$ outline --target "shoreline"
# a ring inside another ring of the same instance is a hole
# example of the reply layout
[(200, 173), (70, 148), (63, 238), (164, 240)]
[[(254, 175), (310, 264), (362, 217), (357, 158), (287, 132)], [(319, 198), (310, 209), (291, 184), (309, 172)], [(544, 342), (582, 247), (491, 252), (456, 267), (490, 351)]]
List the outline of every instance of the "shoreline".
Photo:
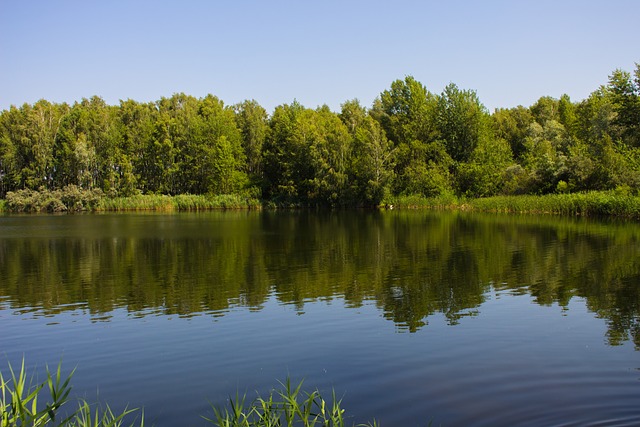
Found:
[[(237, 194), (221, 195), (138, 195), (113, 198), (87, 191), (78, 193), (73, 197), (69, 197), (62, 192), (41, 192), (25, 190), (0, 201), (0, 213), (67, 213), (90, 212), (127, 212), (150, 211), (165, 212), (219, 210), (258, 210), (297, 209), (312, 209), (318, 207), (308, 206), (279, 204)], [(640, 220), (640, 196), (634, 196), (615, 191), (593, 191), (581, 193), (534, 195), (498, 196), (473, 199), (447, 195), (429, 198), (420, 195), (398, 196), (389, 199), (373, 209), (431, 209), (457, 211), (575, 216), (613, 217)]]

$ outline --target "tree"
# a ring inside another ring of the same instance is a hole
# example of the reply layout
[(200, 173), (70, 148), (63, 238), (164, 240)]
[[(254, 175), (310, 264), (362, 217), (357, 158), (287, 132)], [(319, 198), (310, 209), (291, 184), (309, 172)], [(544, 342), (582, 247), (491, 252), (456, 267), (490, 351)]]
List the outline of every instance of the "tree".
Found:
[[(119, 150), (121, 157), (120, 161), (123, 171), (123, 182), (119, 189), (119, 194), (129, 195), (141, 190), (145, 192), (150, 191), (153, 181), (163, 179), (168, 170), (172, 170), (170, 164), (163, 164), (157, 168), (152, 167), (152, 161), (156, 155), (154, 134), (158, 120), (158, 110), (154, 103), (139, 103), (132, 100), (120, 101), (118, 112), (118, 119), (121, 129), (120, 133), (122, 139), (119, 145)], [(156, 187), (160, 184), (156, 182)]]
[(534, 104), (529, 108), (536, 122), (542, 126), (549, 120), (558, 120), (559, 106), (559, 102), (557, 99), (547, 96), (543, 96), (537, 100), (535, 104)]
[(614, 71), (609, 78), (609, 83), (608, 87), (612, 95), (613, 104), (617, 115), (614, 120), (615, 124), (621, 127), (621, 134), (624, 142), (628, 145), (637, 147), (640, 146), (640, 64), (636, 64), (635, 79), (632, 78), (630, 73), (619, 69)]
[(69, 107), (65, 104), (54, 105), (44, 100), (38, 100), (34, 105), (24, 104), (21, 108), (12, 107), (2, 114), (0, 134), (1, 141), (0, 148), (1, 166), (0, 170), (3, 192), (26, 188), (35, 189), (42, 187), (52, 190), (56, 185), (56, 164), (55, 153), (56, 145), (61, 129), (61, 123)]
[(286, 104), (276, 107), (269, 121), (269, 131), (263, 147), (264, 176), (263, 191), (264, 198), (281, 202), (292, 203), (299, 200), (299, 182), (303, 176), (308, 176), (307, 167), (304, 160), (308, 159), (308, 147), (298, 143), (299, 139), (295, 137), (298, 130), (298, 119), (305, 110), (303, 106), (296, 101), (291, 104)]
[(567, 181), (568, 168), (566, 164), (567, 158), (563, 151), (566, 145), (566, 141), (564, 137), (566, 134), (562, 125), (554, 120), (548, 120), (543, 127), (537, 122), (531, 123), (528, 135), (525, 140), (525, 146), (526, 150), (523, 157), (522, 165), (528, 173), (528, 178), (526, 182), (526, 193), (543, 194), (555, 192), (559, 181)]
[(265, 140), (268, 127), (266, 110), (262, 107), (254, 100), (248, 101), (248, 100), (235, 106), (235, 117), (237, 126), (242, 136), (242, 144), (246, 161), (246, 172), (256, 179), (260, 178), (262, 170), (262, 148)]
[(342, 106), (342, 110), (339, 116), (347, 128), (353, 140), (352, 154), (348, 172), (349, 176), (351, 203), (368, 206), (376, 206), (380, 204), (388, 192), (393, 176), (394, 161), (392, 144), (387, 138), (379, 122), (375, 120), (357, 100), (345, 102)]
[(488, 138), (490, 130), (489, 125), (489, 117), (485, 108), (480, 102), (475, 91), (467, 90), (460, 90), (455, 84), (450, 83), (438, 98), (436, 116), (437, 127), (440, 137), (444, 142), (447, 151), (453, 160), (457, 162), (464, 162), (468, 161), (472, 153), (482, 138)]
[(199, 101), (198, 110), (193, 123), (193, 132), (191, 136), (191, 152), (194, 162), (198, 167), (192, 169), (191, 187), (194, 193), (203, 194), (203, 193), (224, 194), (239, 192), (245, 188), (247, 183), (246, 174), (243, 170), (245, 166), (245, 157), (242, 145), (242, 137), (236, 125), (235, 114), (231, 107), (226, 107), (222, 101), (213, 95), (208, 95), (203, 99)]
[(509, 109), (497, 109), (492, 116), (494, 124), (494, 129), (495, 137), (507, 141), (515, 159), (520, 160), (525, 150), (524, 142), (530, 125), (534, 120), (533, 116), (528, 108), (521, 106)]
[(436, 97), (432, 94), (419, 82), (411, 76), (407, 76), (404, 80), (396, 80), (391, 84), (391, 88), (381, 93), (379, 103), (374, 107), (373, 116), (380, 121), (388, 137), (396, 146), (402, 143), (408, 144), (412, 141), (417, 140), (427, 143), (437, 139), (437, 132), (435, 118), (435, 113), (437, 102)]

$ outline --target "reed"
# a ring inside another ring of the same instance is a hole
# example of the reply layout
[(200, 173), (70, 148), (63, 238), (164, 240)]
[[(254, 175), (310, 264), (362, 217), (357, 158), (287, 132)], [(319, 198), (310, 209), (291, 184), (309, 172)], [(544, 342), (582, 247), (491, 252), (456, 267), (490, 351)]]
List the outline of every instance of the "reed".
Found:
[[(92, 406), (86, 400), (78, 400), (78, 408), (69, 415), (60, 414), (61, 410), (69, 401), (69, 395), (71, 391), (71, 380), (75, 370), (63, 378), (61, 371), (61, 362), (52, 374), (47, 365), (46, 371), (47, 377), (44, 382), (34, 382), (34, 377), (28, 378), (23, 358), (19, 372), (9, 364), (10, 376), (6, 378), (0, 370), (0, 427), (37, 427), (49, 425), (76, 427), (121, 427), (128, 415), (136, 411), (136, 409), (125, 409), (121, 414), (115, 414), (107, 404), (104, 408), (97, 405)], [(134, 420), (129, 426), (144, 425), (144, 416), (139, 420)], [(49, 390), (49, 400), (42, 402), (46, 397), (46, 390)]]
[(401, 195), (390, 198), (384, 202), (383, 201), (382, 207), (389, 208), (412, 209), (428, 208), (435, 209), (456, 209), (460, 207), (462, 203), (459, 198), (452, 194), (445, 194), (433, 197), (426, 197), (422, 195), (411, 194), (413, 195)]
[(640, 219), (640, 197), (611, 191), (564, 194), (553, 194), (538, 196), (499, 196), (481, 199), (475, 199), (468, 201), (470, 209), (479, 211), (490, 212), (519, 213), (532, 213), (587, 216), (605, 216), (635, 219)]
[(210, 210), (239, 209), (260, 209), (261, 205), (260, 201), (256, 199), (234, 194), (226, 195), (191, 195), (185, 194), (183, 195), (170, 196), (164, 195), (138, 195), (126, 197), (108, 198), (104, 198), (96, 210), (101, 211), (187, 211)]
[[(247, 403), (246, 395), (241, 397), (237, 394), (235, 399), (230, 399), (228, 406), (221, 408), (213, 406), (214, 418), (203, 418), (213, 424), (220, 427), (315, 427), (313, 426), (343, 427), (347, 425), (345, 418), (345, 411), (341, 406), (341, 399), (337, 398), (334, 390), (330, 401), (326, 401), (317, 389), (311, 392), (302, 391), (303, 381), (294, 386), (288, 378), (279, 389), (272, 389), (266, 398), (258, 396), (254, 401)], [(360, 427), (379, 427), (378, 423), (374, 421), (366, 424), (359, 424)]]

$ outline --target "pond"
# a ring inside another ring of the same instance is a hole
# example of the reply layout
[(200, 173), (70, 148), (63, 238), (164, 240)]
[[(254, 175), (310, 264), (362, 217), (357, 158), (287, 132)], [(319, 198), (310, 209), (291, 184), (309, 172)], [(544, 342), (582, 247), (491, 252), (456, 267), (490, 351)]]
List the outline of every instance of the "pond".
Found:
[(640, 224), (547, 216), (516, 216), (424, 211), (275, 212), (0, 216), (0, 369), (5, 372), (9, 362), (16, 366), (24, 356), (31, 372), (41, 373), (46, 363), (75, 370), (73, 392), (88, 399), (108, 402), (113, 408), (144, 407), (147, 426), (208, 425), (200, 416), (212, 416), (211, 404), (222, 405), (238, 392), (252, 399), (290, 378), (329, 397), (332, 389), (342, 399), (351, 424), (378, 420), (382, 426), (583, 425), (640, 425)]

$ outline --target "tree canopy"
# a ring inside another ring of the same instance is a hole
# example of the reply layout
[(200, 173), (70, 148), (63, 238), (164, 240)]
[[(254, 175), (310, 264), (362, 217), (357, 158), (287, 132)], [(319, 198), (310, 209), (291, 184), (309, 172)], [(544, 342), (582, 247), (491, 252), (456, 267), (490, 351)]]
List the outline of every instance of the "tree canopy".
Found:
[(410, 75), (391, 83), (368, 109), (357, 100), (343, 102), (340, 113), (323, 106), (311, 110), (296, 101), (278, 106), (270, 114), (253, 99), (229, 106), (212, 94), (199, 99), (182, 93), (147, 104), (128, 99), (113, 107), (97, 96), (69, 105), (52, 103), (45, 100), (0, 111), (0, 198), (19, 190), (58, 190), (72, 185), (83, 190), (99, 190), (112, 197), (139, 194), (244, 194), (287, 205), (316, 206), (377, 206), (391, 196), (416, 194), (428, 197), (450, 194), (477, 197), (505, 194), (532, 194), (613, 189), (637, 193), (640, 182), (640, 64), (633, 72), (614, 70), (606, 83), (582, 101), (574, 102), (565, 94), (558, 99), (544, 95), (530, 107), (501, 108), (489, 113), (473, 90), (461, 89), (452, 82), (436, 95)]

